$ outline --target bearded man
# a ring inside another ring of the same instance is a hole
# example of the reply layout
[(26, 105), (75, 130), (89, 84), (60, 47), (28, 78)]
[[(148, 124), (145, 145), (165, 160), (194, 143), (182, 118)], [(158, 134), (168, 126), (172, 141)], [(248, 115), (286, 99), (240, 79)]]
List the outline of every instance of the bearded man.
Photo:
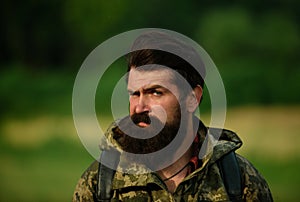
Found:
[[(220, 164), (235, 164), (230, 161), (222, 161), (228, 154), (232, 153), (242, 145), (240, 138), (233, 132), (225, 129), (208, 129), (195, 115), (203, 96), (205, 68), (200, 56), (194, 49), (167, 34), (158, 32), (149, 32), (138, 37), (133, 45), (133, 51), (128, 56), (128, 65), (127, 88), (129, 95), (129, 115), (113, 123), (106, 132), (104, 140), (101, 145), (103, 162), (108, 162), (101, 170), (102, 164), (96, 161), (84, 172), (76, 187), (73, 197), (73, 201), (219, 201), (272, 201), (272, 197), (267, 183), (257, 170), (252, 166), (250, 162), (240, 155), (235, 155), (237, 168), (224, 170)], [(214, 135), (220, 133), (219, 142), (201, 158), (199, 154), (202, 147), (209, 148), (207, 138), (209, 131)], [(169, 48), (198, 62), (196, 67), (177, 55), (164, 50)], [(230, 184), (239, 187), (237, 194), (232, 194)], [(117, 171), (111, 172), (110, 166)], [(240, 178), (237, 180), (233, 180), (227, 178)]]

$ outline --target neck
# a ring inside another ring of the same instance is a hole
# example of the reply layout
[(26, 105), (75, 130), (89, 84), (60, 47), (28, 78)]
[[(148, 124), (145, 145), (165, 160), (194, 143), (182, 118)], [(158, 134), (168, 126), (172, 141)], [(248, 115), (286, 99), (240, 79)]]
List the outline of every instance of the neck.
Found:
[(157, 172), (160, 177), (164, 180), (170, 192), (174, 192), (176, 188), (179, 184), (186, 176), (189, 168), (188, 164), (192, 156), (192, 151), (191, 144), (187, 145), (189, 141), (190, 144), (191, 139), (190, 138), (194, 137), (193, 122), (189, 120), (187, 128), (188, 129), (185, 137), (188, 137), (184, 139), (188, 141), (186, 142), (185, 141), (181, 144), (184, 146), (188, 146), (189, 148), (178, 160), (171, 165)]
[(191, 156), (191, 147), (183, 156), (174, 163), (171, 165), (157, 172), (159, 176), (163, 179), (168, 188), (169, 191), (173, 193), (179, 184), (186, 176), (187, 172), (189, 168), (190, 167), (186, 165), (189, 163)]

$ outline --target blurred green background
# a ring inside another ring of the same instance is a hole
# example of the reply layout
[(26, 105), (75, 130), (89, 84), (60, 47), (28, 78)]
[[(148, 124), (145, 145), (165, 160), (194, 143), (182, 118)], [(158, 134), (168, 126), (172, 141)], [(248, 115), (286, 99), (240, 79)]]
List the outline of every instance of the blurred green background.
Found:
[[(251, 160), (269, 182), (275, 201), (297, 201), (300, 197), (298, 189), (300, 185), (300, 150), (299, 146), (300, 112), (300, 95), (299, 90), (300, 68), (300, 1), (290, 0), (260, 1), (256, 0), (248, 1), (160, 1), (142, 2), (137, 0), (85, 1), (74, 0), (30, 1), (3, 0), (0, 9), (1, 23), (0, 42), (1, 46), (0, 55), (0, 158), (0, 201), (70, 201), (76, 183), (81, 174), (93, 159), (82, 145), (77, 135), (72, 118), (72, 90), (76, 75), (84, 59), (94, 48), (107, 39), (122, 32), (134, 29), (150, 27), (169, 29), (179, 32), (195, 40), (210, 54), (221, 74), (227, 92), (228, 110), (226, 127), (237, 132), (244, 141), (244, 146), (238, 151)], [(103, 83), (108, 89), (96, 94), (96, 108), (98, 113), (104, 114), (99, 118), (105, 126), (112, 120), (109, 109), (110, 99), (110, 90), (118, 79), (125, 71), (124, 63), (118, 62), (111, 66)], [(201, 110), (201, 118), (209, 125), (209, 109), (208, 92), (206, 92)]]

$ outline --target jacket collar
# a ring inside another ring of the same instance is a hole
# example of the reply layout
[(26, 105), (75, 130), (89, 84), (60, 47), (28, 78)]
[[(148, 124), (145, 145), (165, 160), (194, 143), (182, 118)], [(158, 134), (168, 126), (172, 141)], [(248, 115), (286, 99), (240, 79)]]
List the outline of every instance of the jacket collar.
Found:
[[(214, 163), (224, 155), (241, 147), (242, 143), (241, 139), (233, 132), (229, 130), (224, 129), (212, 128), (207, 128), (200, 120), (197, 135), (199, 138), (199, 142), (198, 146), (199, 152), (199, 161), (201, 161), (201, 165), (194, 172), (189, 175), (186, 179), (190, 178), (207, 166)], [(147, 168), (140, 165), (134, 165), (133, 163), (131, 167), (136, 170), (129, 173), (127, 173), (121, 170), (117, 170), (115, 176), (113, 180), (113, 189), (117, 189), (124, 188), (130, 186), (144, 186), (148, 184), (155, 184), (165, 189), (165, 185), (158, 175)], [(105, 140), (101, 142), (100, 149), (107, 149), (111, 147), (117, 148), (121, 152), (120, 146), (113, 137), (113, 132), (117, 127), (117, 122), (114, 122), (108, 129), (105, 135)], [(120, 162), (120, 164), (125, 163), (130, 163), (123, 159)]]

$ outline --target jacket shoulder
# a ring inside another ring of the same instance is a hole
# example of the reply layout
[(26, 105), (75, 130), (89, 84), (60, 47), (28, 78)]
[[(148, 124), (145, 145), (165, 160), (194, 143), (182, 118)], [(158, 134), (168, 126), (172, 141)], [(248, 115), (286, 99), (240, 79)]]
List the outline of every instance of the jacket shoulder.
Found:
[(240, 155), (237, 154), (237, 159), (240, 166), (242, 178), (243, 186), (243, 199), (246, 201), (273, 201), (271, 193), (268, 185), (265, 179), (264, 178), (256, 168), (245, 158)]
[(96, 193), (97, 179), (97, 178), (99, 163), (98, 161), (94, 161), (84, 172), (78, 181), (78, 182), (75, 188), (72, 201), (75, 202), (94, 201), (94, 197)]

